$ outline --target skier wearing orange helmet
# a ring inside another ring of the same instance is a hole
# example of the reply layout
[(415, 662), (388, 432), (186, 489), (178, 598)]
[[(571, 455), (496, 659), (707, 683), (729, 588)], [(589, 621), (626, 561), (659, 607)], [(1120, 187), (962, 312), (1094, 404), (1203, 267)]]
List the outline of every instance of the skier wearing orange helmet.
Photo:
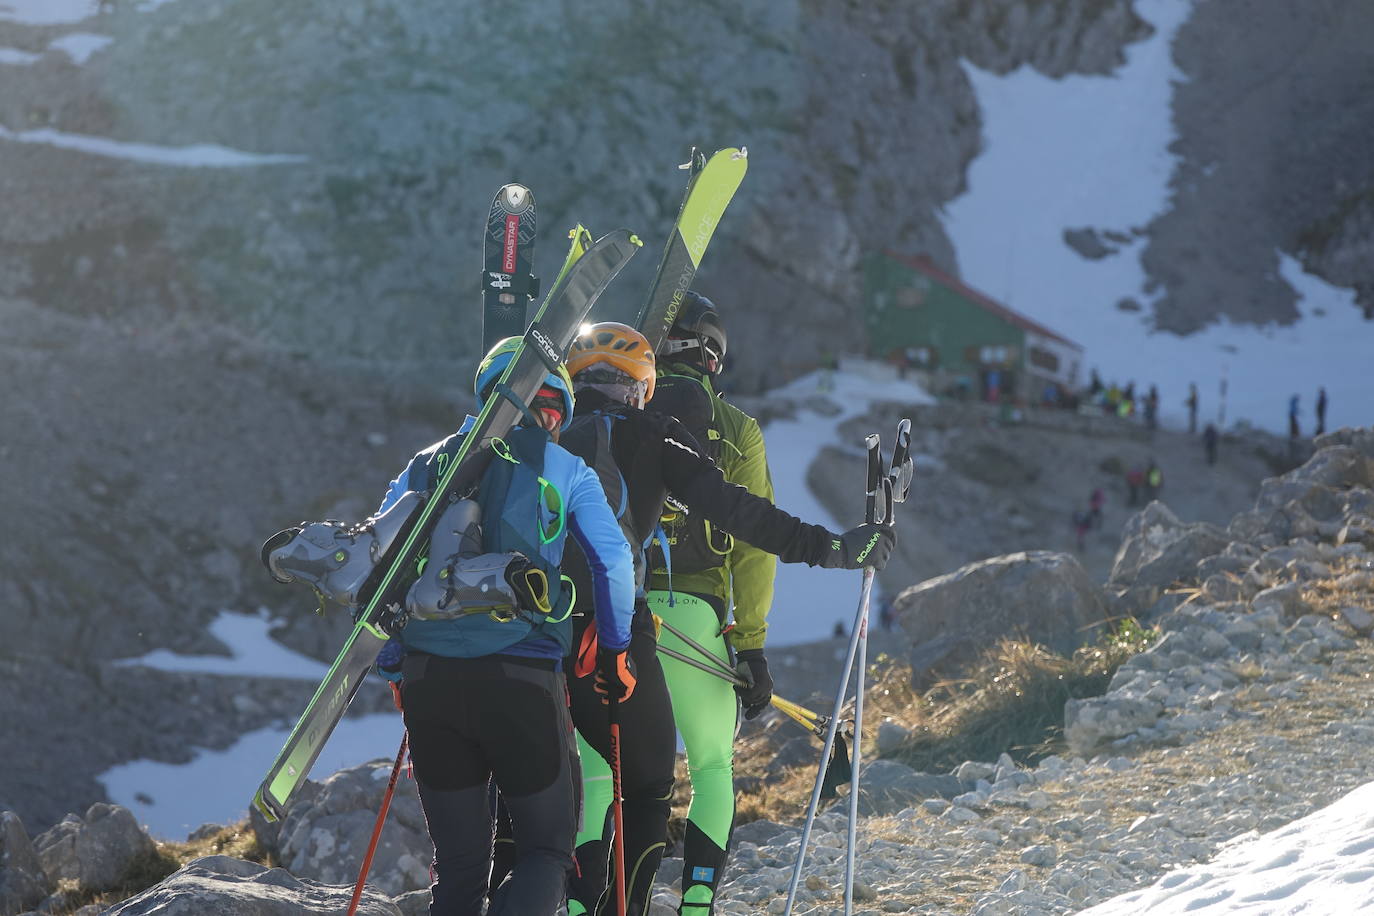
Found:
[[(895, 536), (889, 526), (862, 525), (840, 535), (804, 522), (740, 487), (730, 485), (681, 421), (645, 408), (656, 390), (656, 358), (643, 334), (624, 324), (605, 322), (590, 326), (573, 344), (566, 364), (576, 393), (575, 419), (559, 440), (566, 449), (582, 458), (600, 478), (609, 503), (635, 553), (637, 601), (628, 656), (637, 688), (618, 704), (628, 914), (646, 914), (654, 876), (666, 845), (676, 741), (671, 702), (657, 653), (653, 617), (643, 601), (645, 574), (643, 546), (653, 535), (667, 500), (683, 511), (701, 514), (718, 526), (785, 561), (834, 568), (858, 568), (860, 551), (877, 535), (879, 542), (863, 563), (880, 569), (890, 556)], [(610, 737), (606, 709), (599, 694), (616, 688), (597, 675), (597, 634), (593, 614), (595, 587), (591, 573), (575, 548), (565, 554), (563, 570), (575, 583), (573, 656), (567, 662), (573, 719), (578, 731), (584, 776), (584, 816), (577, 849), (578, 869), (569, 886), (569, 914), (614, 912), (614, 874), (607, 861), (610, 830), (608, 824)]]

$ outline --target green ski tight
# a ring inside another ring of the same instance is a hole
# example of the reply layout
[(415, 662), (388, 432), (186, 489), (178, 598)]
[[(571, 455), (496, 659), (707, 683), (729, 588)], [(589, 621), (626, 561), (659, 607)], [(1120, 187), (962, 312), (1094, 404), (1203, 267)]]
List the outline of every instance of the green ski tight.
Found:
[[(733, 746), (736, 731), (737, 699), (731, 683), (665, 656), (660, 656), (672, 699), (675, 721), (686, 751), (692, 793), (684, 842), (683, 913), (700, 916), (711, 913), (714, 894), (726, 864), (726, 853), (734, 817)], [(647, 597), (650, 610), (690, 638), (711, 650), (725, 665), (733, 668), (721, 629), (721, 616), (713, 605), (701, 596), (678, 592), (651, 591)], [(660, 633), (659, 643), (691, 658), (699, 653), (665, 630)]]
[[(734, 816), (733, 754), (737, 709), (736, 695), (730, 683), (665, 656), (659, 656), (671, 696), (675, 723), (686, 750), (692, 795), (684, 844), (683, 913), (689, 916), (707, 916), (726, 863), (726, 854)], [(647, 593), (649, 609), (730, 665), (724, 638), (720, 634), (720, 617), (712, 604), (700, 596), (674, 591), (670, 605), (669, 593), (656, 591)], [(582, 762), (583, 788), (583, 818), (576, 840), (577, 848), (602, 840), (612, 795), (611, 773), (603, 758), (588, 746), (579, 733), (578, 744)], [(699, 653), (665, 630), (659, 634), (659, 643), (693, 658)], [(586, 912), (579, 904), (570, 914)]]

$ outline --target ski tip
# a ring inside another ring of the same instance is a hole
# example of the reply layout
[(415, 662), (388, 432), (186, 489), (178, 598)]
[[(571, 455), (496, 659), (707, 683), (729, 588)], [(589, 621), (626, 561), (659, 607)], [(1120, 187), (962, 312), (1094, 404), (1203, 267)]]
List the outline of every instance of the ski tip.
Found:
[(526, 208), (532, 201), (532, 195), (528, 187), (517, 183), (511, 183), (502, 187), (498, 193), (498, 198), (502, 203), (503, 207), (511, 212), (518, 212)]

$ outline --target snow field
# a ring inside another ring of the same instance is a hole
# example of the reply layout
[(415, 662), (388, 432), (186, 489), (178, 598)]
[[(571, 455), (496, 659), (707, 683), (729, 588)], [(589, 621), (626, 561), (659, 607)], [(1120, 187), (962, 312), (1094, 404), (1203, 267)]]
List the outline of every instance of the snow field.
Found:
[(1126, 48), (1128, 63), (1111, 76), (1070, 76), (1056, 81), (1025, 67), (1001, 77), (967, 66), (984, 118), (984, 150), (969, 167), (967, 193), (947, 206), (945, 222), (967, 282), (1085, 347), (1085, 369), (1097, 367), (1105, 383), (1134, 381), (1139, 391), (1159, 385), (1162, 422), (1175, 427), (1185, 426), (1188, 382), (1199, 384), (1201, 423), (1220, 419), (1222, 379), (1227, 381), (1224, 426), (1240, 421), (1286, 435), (1288, 398), (1299, 394), (1303, 434), (1312, 434), (1317, 387), (1325, 385), (1329, 399), (1327, 428), (1374, 423), (1367, 393), (1374, 384), (1374, 328), (1351, 304), (1354, 294), (1303, 273), (1295, 259), (1280, 254), (1280, 274), (1300, 296), (1301, 321), (1287, 328), (1221, 324), (1187, 337), (1149, 331), (1139, 314), (1119, 311), (1114, 304), (1127, 297), (1146, 304), (1139, 238), (1101, 261), (1086, 260), (1062, 241), (1064, 229), (1089, 227), (1126, 232), (1142, 227), (1167, 207), (1172, 169), (1171, 83), (1185, 79), (1170, 60), (1170, 43), (1192, 8), (1180, 0), (1138, 0), (1135, 9), (1157, 29), (1154, 37)]

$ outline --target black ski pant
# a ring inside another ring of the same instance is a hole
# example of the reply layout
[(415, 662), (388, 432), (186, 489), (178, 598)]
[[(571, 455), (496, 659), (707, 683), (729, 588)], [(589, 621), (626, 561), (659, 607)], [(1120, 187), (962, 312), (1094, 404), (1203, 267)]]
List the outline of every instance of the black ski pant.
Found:
[[(676, 732), (671, 705), (649, 618), (648, 625), (635, 627), (629, 650), (637, 671), (637, 687), (629, 700), (618, 704), (626, 875), (627, 914), (634, 916), (648, 911), (652, 885), (666, 845), (676, 751)], [(569, 896), (597, 914), (615, 914), (614, 873), (610, 865), (612, 833), (608, 814), (603, 840), (583, 843), (576, 851), (577, 871), (570, 883)], [(573, 722), (585, 741), (610, 764), (611, 760), (608, 708), (594, 688), (594, 673), (569, 681)]]
[(430, 916), (479, 916), (488, 887), (495, 825), (489, 799), (488, 781), (494, 781), (506, 802), (519, 862), (493, 896), (486, 916), (552, 916), (561, 904), (572, 859), (580, 786), (567, 703), (566, 682), (554, 661), (495, 655), (463, 660), (411, 652), (404, 662), (403, 700), (414, 772), (435, 853)]

